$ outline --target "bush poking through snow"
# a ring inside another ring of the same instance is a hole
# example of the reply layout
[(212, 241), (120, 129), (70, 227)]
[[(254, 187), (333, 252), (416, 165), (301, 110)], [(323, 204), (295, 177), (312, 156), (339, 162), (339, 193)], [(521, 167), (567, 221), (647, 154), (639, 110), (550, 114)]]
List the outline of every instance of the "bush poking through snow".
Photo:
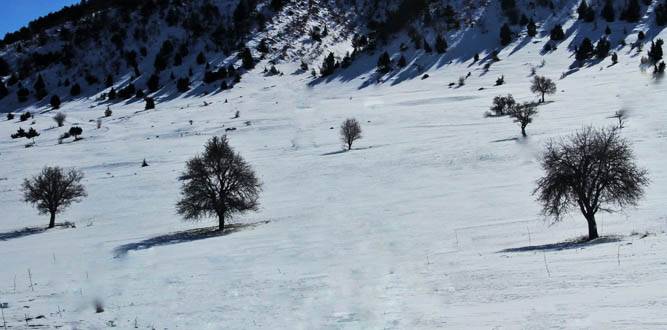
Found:
[(31, 204), (36, 207), (40, 214), (50, 214), (49, 228), (55, 227), (55, 216), (67, 207), (74, 202), (80, 202), (82, 198), (87, 196), (84, 186), (79, 183), (83, 178), (83, 172), (73, 169), (66, 171), (59, 167), (44, 167), (39, 174), (30, 179), (25, 179), (22, 186), (24, 201)]
[(233, 150), (229, 144), (226, 136), (221, 137), (214, 137), (207, 142), (203, 154), (195, 156), (186, 163), (186, 169), (178, 179), (183, 182), (181, 190), (182, 198), (176, 205), (178, 213), (188, 220), (197, 220), (209, 216), (217, 216), (219, 223), (219, 230), (223, 231), (227, 219), (234, 214), (257, 209), (259, 194), (261, 190), (261, 185), (253, 170), (240, 155)]
[(76, 141), (81, 139), (80, 136), (81, 135), (82, 135), (83, 130), (82, 128), (77, 126), (74, 126), (70, 128), (69, 132), (70, 136), (73, 136), (75, 140)]
[(108, 106), (104, 113), (105, 118), (106, 117), (110, 117), (111, 116), (113, 112), (112, 111)]
[(362, 130), (360, 125), (358, 121), (353, 118), (349, 118), (344, 121), (340, 128), (340, 133), (342, 141), (347, 150), (351, 150), (353, 143), (357, 140), (362, 138)]
[(150, 97), (146, 97), (145, 100), (145, 110), (148, 110), (155, 109), (155, 103), (154, 98)]
[(53, 120), (57, 123), (58, 127), (62, 127), (63, 126), (66, 119), (66, 115), (64, 113), (60, 112), (59, 112), (54, 115)]
[(616, 129), (598, 129), (587, 127), (567, 139), (557, 141), (553, 140), (548, 143), (541, 162), (545, 175), (537, 181), (537, 187), (533, 193), (543, 208), (543, 214), (554, 217), (555, 221), (560, 221), (564, 215), (573, 209), (579, 209), (587, 221), (590, 240), (598, 238), (598, 234), (595, 216), (598, 211), (613, 212), (612, 207), (622, 208), (635, 205), (643, 197), (644, 189), (649, 183), (647, 171), (636, 166), (630, 143), (620, 136), (620, 131)]
[(22, 114), (21, 114), (19, 118), (20, 121), (22, 122), (26, 121), (31, 118), (32, 118), (32, 114), (30, 112), (26, 112)]

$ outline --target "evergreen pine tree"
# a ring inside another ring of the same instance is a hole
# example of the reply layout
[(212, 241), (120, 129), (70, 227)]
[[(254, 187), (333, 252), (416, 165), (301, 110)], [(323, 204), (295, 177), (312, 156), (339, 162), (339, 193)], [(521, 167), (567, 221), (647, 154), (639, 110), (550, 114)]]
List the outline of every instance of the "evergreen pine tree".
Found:
[(42, 100), (48, 94), (46, 90), (46, 86), (42, 76), (43, 75), (39, 74), (37, 80), (33, 86), (35, 91), (35, 96), (38, 100)]
[(615, 12), (612, 0), (606, 0), (605, 4), (602, 10), (601, 15), (607, 22), (614, 22), (615, 20)]
[(157, 91), (160, 87), (159, 85), (160, 83), (160, 79), (158, 74), (154, 73), (149, 78), (147, 82), (147, 87), (149, 91), (149, 93), (153, 93)]
[(251, 51), (248, 47), (244, 47), (243, 51), (242, 49), (240, 56), (241, 54), (242, 65), (244, 69), (249, 70), (255, 67), (255, 61), (252, 56), (252, 52)]
[(428, 41), (424, 37), (423, 43), (423, 47), (425, 52), (427, 53), (431, 53), (433, 51), (431, 46)]
[(151, 97), (146, 97), (145, 100), (145, 110), (148, 110), (155, 109), (155, 100)]
[(664, 43), (662, 39), (657, 39), (657, 41), (651, 43), (651, 46), (648, 52), (649, 59), (650, 59), (653, 64), (655, 64), (659, 62), (663, 57), (663, 51), (662, 47)]
[(537, 35), (537, 28), (535, 23), (533, 19), (531, 18), (528, 23), (527, 26), (527, 33), (529, 37), (533, 37)]
[(641, 17), (641, 8), (638, 0), (628, 0), (627, 5), (627, 6), (621, 15), (621, 19), (630, 22), (638, 22)]
[(54, 94), (51, 98), (50, 101), (50, 105), (51, 105), (53, 109), (59, 109), (61, 104), (61, 101), (59, 96)]
[(584, 39), (580, 45), (577, 49), (575, 57), (577, 61), (583, 61), (590, 58), (590, 57), (593, 52), (593, 46), (591, 40), (588, 38), (584, 38)]
[(389, 54), (385, 50), (385, 52), (381, 54), (378, 60), (377, 67), (377, 71), (380, 73), (385, 74), (391, 71), (391, 60)]
[(564, 32), (562, 28), (562, 25), (558, 24), (556, 24), (552, 29), (550, 35), (550, 39), (554, 41), (560, 41), (564, 40), (565, 36)]
[(320, 74), (323, 76), (327, 76), (332, 74), (335, 70), (336, 66), (335, 59), (333, 52), (330, 52), (328, 56), (324, 59), (322, 66), (320, 70)]
[(197, 56), (196, 61), (198, 65), (202, 65), (206, 63), (206, 58), (203, 52), (200, 52)]
[(500, 41), (502, 46), (504, 46), (509, 45), (512, 41), (512, 32), (508, 24), (506, 23), (501, 27), (500, 34)]
[(9, 92), (4, 82), (0, 78), (0, 100), (7, 96), (9, 93)]
[(440, 35), (438, 35), (436, 39), (435, 46), (436, 51), (440, 54), (444, 53), (447, 51), (448, 45), (444, 37)]
[(70, 89), (70, 95), (73, 96), (77, 96), (81, 94), (81, 88), (79, 84), (78, 83), (74, 83)]

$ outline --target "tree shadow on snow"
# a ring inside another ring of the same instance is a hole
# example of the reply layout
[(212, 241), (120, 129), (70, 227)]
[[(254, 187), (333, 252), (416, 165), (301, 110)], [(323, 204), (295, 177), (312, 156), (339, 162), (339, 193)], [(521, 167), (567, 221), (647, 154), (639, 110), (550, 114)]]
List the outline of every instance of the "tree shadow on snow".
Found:
[(369, 146), (367, 147), (363, 147), (353, 148), (350, 150), (344, 149), (336, 151), (329, 152), (321, 154), (321, 156), (330, 156), (335, 155), (342, 154), (353, 151), (358, 150), (356, 151), (373, 149), (375, 147), (373, 146)]
[[(51, 230), (45, 226), (41, 226), (39, 227), (28, 227), (13, 231), (8, 232), (0, 233), (0, 241), (6, 241), (14, 239), (22, 238), (28, 236), (39, 234)], [(70, 222), (63, 223), (55, 224), (55, 228), (51, 228), (54, 230), (59, 229), (76, 228), (75, 224)]]
[(499, 253), (514, 253), (521, 252), (544, 251), (557, 251), (584, 248), (600, 244), (613, 243), (622, 241), (622, 236), (604, 236), (590, 241), (585, 238), (579, 238), (563, 242), (540, 245), (533, 245), (514, 248), (510, 248), (499, 251)]
[(216, 237), (224, 236), (249, 228), (253, 228), (260, 225), (269, 223), (269, 220), (260, 222), (245, 224), (227, 224), (224, 231), (219, 231), (217, 226), (187, 230), (185, 231), (175, 232), (146, 239), (135, 243), (130, 243), (122, 245), (114, 249), (114, 258), (124, 257), (128, 252), (149, 249), (158, 246), (170, 245), (191, 242)]

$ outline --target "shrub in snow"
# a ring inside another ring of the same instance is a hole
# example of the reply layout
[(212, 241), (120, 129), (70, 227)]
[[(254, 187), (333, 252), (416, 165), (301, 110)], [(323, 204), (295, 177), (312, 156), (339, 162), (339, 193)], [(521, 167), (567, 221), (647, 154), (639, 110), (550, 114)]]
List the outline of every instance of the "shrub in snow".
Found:
[(145, 106), (145, 110), (148, 110), (155, 109), (155, 102), (153, 98), (151, 97), (146, 97), (145, 102), (146, 102)]
[(54, 115), (53, 120), (57, 123), (58, 127), (62, 127), (66, 118), (66, 116), (64, 113), (60, 112), (59, 112)]
[(534, 76), (531, 86), (531, 92), (542, 96), (540, 102), (545, 102), (545, 94), (555, 94), (557, 89), (556, 84), (550, 79), (543, 76)]
[(108, 106), (104, 113), (105, 118), (106, 117), (110, 117), (112, 115), (112, 111)]
[(16, 133), (10, 135), (12, 139), (22, 138), (26, 137), (26, 133), (27, 134), (25, 130), (21, 128), (19, 128)]
[(253, 170), (240, 155), (233, 150), (229, 144), (227, 138), (223, 137), (214, 137), (207, 142), (204, 153), (196, 156), (187, 162), (185, 171), (178, 179), (183, 182), (181, 190), (182, 198), (176, 205), (178, 213), (189, 220), (197, 220), (209, 216), (214, 216), (218, 218), (220, 231), (224, 230), (225, 221), (234, 214), (257, 209), (259, 194), (261, 190), (261, 185)]
[(16, 116), (12, 113), (7, 113), (6, 117), (8, 121), (10, 121), (14, 119), (15, 117)]
[(361, 127), (359, 123), (356, 119), (352, 118), (348, 118), (341, 124), (340, 131), (341, 139), (343, 143), (347, 150), (351, 150), (353, 143), (357, 140), (362, 138), (362, 131)]
[(595, 216), (600, 211), (612, 212), (613, 207), (623, 208), (636, 205), (643, 195), (644, 189), (649, 183), (647, 171), (636, 166), (630, 143), (620, 136), (620, 131), (616, 129), (597, 129), (588, 127), (566, 139), (548, 142), (540, 164), (546, 174), (537, 181), (537, 187), (533, 193), (542, 206), (545, 215), (554, 217), (555, 221), (561, 220), (563, 216), (573, 209), (581, 211), (588, 224), (589, 240), (597, 238), (598, 234)]
[(69, 134), (75, 138), (75, 140), (79, 140), (80, 139), (80, 135), (82, 135), (83, 130), (82, 128), (77, 126), (70, 127)]
[(28, 111), (20, 115), (19, 120), (22, 122), (26, 121), (31, 118), (32, 118), (32, 114)]

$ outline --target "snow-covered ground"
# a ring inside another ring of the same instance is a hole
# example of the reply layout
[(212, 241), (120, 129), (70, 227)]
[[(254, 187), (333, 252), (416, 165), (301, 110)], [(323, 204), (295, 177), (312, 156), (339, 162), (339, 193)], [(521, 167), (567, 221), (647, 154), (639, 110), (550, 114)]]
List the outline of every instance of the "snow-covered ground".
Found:
[[(495, 95), (511, 93), (521, 102), (536, 99), (529, 91), (530, 66), (540, 63), (539, 44), (528, 44), (510, 56), (511, 46), (487, 72), (469, 62), (431, 68), (430, 77), (363, 87), (367, 73), (348, 81), (335, 80), (308, 87), (306, 75), (291, 75), (297, 67), (278, 66), (286, 75), (269, 77), (250, 72), (234, 90), (201, 98), (185, 98), (159, 103), (156, 110), (143, 111), (143, 104), (112, 105), (113, 114), (97, 130), (94, 123), (107, 106), (84, 101), (65, 105), (66, 127), (53, 129), (52, 113), (37, 115), (34, 126), (42, 133), (34, 147), (24, 148), (25, 140), (9, 140), (9, 135), (24, 123), (0, 121), (0, 237), (23, 227), (44, 226), (49, 220), (21, 201), (20, 183), (46, 165), (81, 168), (89, 197), (67, 210), (58, 220), (75, 222), (77, 227), (0, 240), (0, 300), (8, 328), (39, 326), (78, 329), (118, 328), (243, 329), (364, 329), (465, 328), (494, 329), (586, 328), (615, 329), (667, 327), (667, 235), (665, 144), (667, 137), (664, 85), (638, 69), (639, 57), (621, 49), (619, 65), (608, 67), (608, 61), (559, 79), (573, 59), (562, 49), (545, 57), (546, 65), (537, 72), (557, 80), (558, 89), (528, 128), (528, 138), (521, 138), (519, 127), (508, 118), (483, 118)], [(553, 225), (543, 219), (531, 193), (541, 172), (537, 159), (545, 142), (589, 125), (603, 126), (616, 124), (609, 116), (621, 108), (631, 111), (623, 135), (633, 142), (639, 163), (649, 170), (652, 182), (639, 208), (600, 217), (598, 226), (605, 237), (596, 244), (558, 249), (526, 248), (574, 240), (586, 233), (585, 219), (574, 213), (567, 221)], [(238, 128), (228, 133), (231, 144), (254, 166), (264, 185), (261, 210), (238, 217), (239, 229), (226, 235), (204, 238), (184, 231), (216, 224), (183, 222), (173, 208), (180, 195), (178, 177), (187, 159), (200, 152), (206, 140), (230, 127)], [(337, 128), (346, 117), (356, 117), (363, 124), (364, 136), (351, 152), (342, 152)], [(84, 127), (84, 140), (58, 144), (57, 137), (74, 122)], [(469, 71), (473, 73), (462, 88), (447, 87)], [(105, 312), (94, 313), (95, 300), (103, 302)], [(498, 76), (505, 75), (506, 85), (493, 87)], [(502, 251), (526, 247), (524, 252)], [(141, 168), (144, 157), (151, 166)]]

